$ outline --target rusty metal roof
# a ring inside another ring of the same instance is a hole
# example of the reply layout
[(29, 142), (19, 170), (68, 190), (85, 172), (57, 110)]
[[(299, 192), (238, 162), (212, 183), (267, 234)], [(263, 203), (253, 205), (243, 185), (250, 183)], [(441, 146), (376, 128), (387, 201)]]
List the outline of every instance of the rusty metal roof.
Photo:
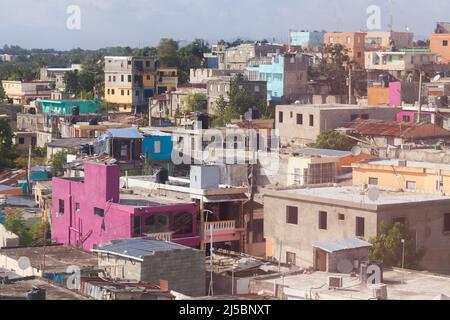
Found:
[(385, 136), (407, 138), (422, 138), (445, 137), (450, 137), (450, 131), (436, 125), (428, 122), (414, 123), (402, 123), (394, 121), (372, 120), (357, 120), (351, 123), (350, 128), (357, 133), (366, 136)]

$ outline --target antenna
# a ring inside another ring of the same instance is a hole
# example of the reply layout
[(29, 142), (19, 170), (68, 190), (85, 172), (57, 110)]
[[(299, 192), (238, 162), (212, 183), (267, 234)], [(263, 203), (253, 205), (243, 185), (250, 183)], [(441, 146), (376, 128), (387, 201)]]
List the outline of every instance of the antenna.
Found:
[(392, 33), (393, 30), (393, 25), (394, 21), (392, 20), (394, 20), (393, 15), (393, 0), (387, 0), (389, 1), (390, 13), (390, 23), (389, 28)]

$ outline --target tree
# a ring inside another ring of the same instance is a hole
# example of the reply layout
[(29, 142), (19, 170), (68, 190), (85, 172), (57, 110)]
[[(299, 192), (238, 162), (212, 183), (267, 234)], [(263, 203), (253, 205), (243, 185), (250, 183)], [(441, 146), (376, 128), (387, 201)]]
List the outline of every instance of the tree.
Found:
[(185, 102), (186, 106), (185, 112), (199, 112), (206, 111), (207, 109), (207, 98), (205, 94), (200, 93), (196, 93), (192, 94), (192, 93), (185, 98)]
[(52, 155), (50, 159), (49, 164), (51, 165), (52, 169), (51, 171), (53, 176), (60, 176), (64, 175), (64, 167), (67, 163), (67, 157), (70, 153), (67, 151), (61, 151), (57, 153)]
[(15, 234), (19, 237), (20, 245), (25, 246), (29, 246), (32, 242), (32, 238), (30, 234), (28, 229), (26, 228), (25, 223), (23, 216), (23, 209), (5, 209), (5, 215), (4, 226), (6, 230)]
[(74, 70), (76, 71), (69, 71), (65, 73), (64, 77), (64, 81), (66, 92), (72, 94), (78, 95), (80, 91), (79, 75), (78, 70)]
[(178, 65), (178, 57), (177, 53), (178, 49), (178, 44), (175, 40), (166, 38), (162, 38), (157, 48), (157, 57), (162, 67), (177, 67)]
[(416, 247), (416, 241), (412, 234), (403, 223), (396, 223), (390, 227), (383, 221), (382, 221), (379, 228), (380, 230), (377, 237), (370, 239), (370, 241), (373, 245), (369, 254), (369, 258), (381, 262), (383, 265), (391, 267), (402, 267), (403, 251), (403, 246), (402, 239), (405, 240), (405, 256), (404, 267), (410, 269), (418, 269), (424, 253), (423, 249), (418, 250)]
[(5, 168), (11, 167), (16, 157), (16, 153), (15, 148), (13, 144), (13, 139), (14, 135), (12, 130), (7, 120), (5, 119), (0, 119), (0, 169)]
[(0, 82), (0, 101), (1, 101), (5, 99), (6, 99), (6, 95), (3, 87)]
[(354, 142), (346, 136), (335, 131), (328, 131), (320, 134), (317, 139), (315, 143), (308, 144), (308, 147), (324, 149), (336, 150), (349, 151), (356, 143)]
[(180, 83), (185, 83), (189, 81), (190, 69), (195, 68), (199, 68), (203, 67), (204, 59), (204, 54), (210, 51), (209, 45), (205, 40), (199, 39), (195, 39), (192, 43), (186, 46), (179, 49), (177, 55), (178, 71)]
[(230, 107), (228, 102), (225, 99), (223, 95), (220, 95), (218, 99), (215, 103), (215, 112), (217, 115), (214, 120), (214, 125), (218, 127), (223, 126), (224, 126), (229, 123), (233, 119), (235, 119), (239, 117), (239, 113), (238, 113)]
[(229, 95), (229, 107), (235, 112), (239, 115), (242, 115), (249, 111), (250, 108), (256, 108), (261, 117), (265, 117), (268, 111), (266, 99), (258, 96), (255, 93), (246, 91), (244, 88), (240, 88), (240, 76), (236, 75), (231, 81)]
[(36, 221), (29, 230), (29, 234), (33, 245), (42, 245), (51, 243), (51, 227), (49, 223), (47, 222), (43, 223), (42, 221)]

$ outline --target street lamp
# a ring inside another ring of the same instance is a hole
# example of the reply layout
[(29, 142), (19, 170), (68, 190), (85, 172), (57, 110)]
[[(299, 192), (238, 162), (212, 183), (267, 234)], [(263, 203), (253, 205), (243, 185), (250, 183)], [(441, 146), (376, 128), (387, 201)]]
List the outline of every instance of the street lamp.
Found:
[(401, 239), (402, 247), (403, 245), (402, 252), (402, 269), (404, 269), (405, 255), (405, 243), (406, 243), (405, 239)]

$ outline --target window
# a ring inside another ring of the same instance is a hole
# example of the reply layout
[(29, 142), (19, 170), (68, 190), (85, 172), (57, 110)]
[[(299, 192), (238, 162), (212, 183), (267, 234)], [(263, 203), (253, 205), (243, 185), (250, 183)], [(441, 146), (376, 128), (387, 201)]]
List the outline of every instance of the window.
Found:
[(294, 171), (294, 183), (296, 184), (300, 184), (301, 182), (301, 169), (297, 168), (295, 168)]
[(345, 215), (343, 214), (338, 214), (338, 220), (341, 221), (345, 221)]
[(151, 80), (151, 79), (150, 75), (147, 75), (146, 78), (147, 80)]
[(111, 90), (109, 89), (107, 89), (107, 94), (109, 95)]
[(365, 235), (365, 219), (361, 217), (356, 217), (356, 236), (359, 237), (364, 237)]
[(444, 232), (450, 232), (450, 213), (446, 213), (445, 215), (444, 213)]
[(394, 218), (393, 220), (393, 224), (394, 224), (401, 223), (399, 224), (405, 225), (406, 223), (406, 218), (404, 217), (400, 217), (398, 218)]
[(115, 89), (112, 89), (111, 92), (112, 95), (115, 95)]
[(260, 92), (260, 87), (259, 86), (255, 86), (254, 89), (255, 92)]
[(411, 117), (407, 115), (405, 115), (402, 117), (402, 121), (405, 123), (410, 123), (411, 121)]
[(293, 112), (291, 110), (290, 115), (291, 120), (293, 117)]
[(367, 114), (362, 114), (361, 117), (361, 119), (366, 120), (370, 119), (369, 118), (369, 115)]
[(303, 125), (303, 114), (297, 114), (297, 125)]
[(448, 47), (448, 40), (443, 40), (443, 41), (442, 45), (446, 47), (447, 45)]
[(283, 113), (281, 110), (279, 113), (279, 123), (283, 123)]
[(264, 242), (264, 220), (262, 219), (256, 219), (258, 220), (253, 220), (253, 242), (256, 243)]
[(312, 128), (314, 125), (314, 115), (310, 115), (309, 118), (309, 124)]
[(161, 141), (155, 141), (154, 144), (154, 153), (158, 154), (161, 153)]
[(416, 182), (414, 181), (407, 181), (406, 184), (406, 189), (409, 190), (416, 190)]
[(116, 82), (116, 76), (113, 76), (113, 81)]
[(291, 252), (286, 252), (286, 263), (289, 265), (294, 265), (295, 267), (296, 263), (296, 254)]
[(64, 214), (65, 212), (65, 204), (64, 200), (60, 199), (59, 202), (59, 208), (58, 213), (60, 214)]
[(289, 224), (298, 224), (298, 209), (297, 207), (287, 206), (286, 211), (287, 216), (286, 218), (286, 222)]
[(101, 217), (104, 217), (104, 209), (98, 208), (94, 208), (94, 215)]
[(109, 83), (110, 81), (111, 83), (112, 78), (110, 75), (108, 78)]
[(125, 91), (123, 90), (121, 90), (121, 95), (124, 96), (125, 95)]
[(140, 93), (139, 94), (139, 90), (136, 90), (136, 95), (135, 93), (136, 97), (139, 97)]
[(80, 203), (75, 203), (75, 208), (76, 212), (79, 212), (80, 210)]
[(128, 82), (132, 82), (132, 76), (130, 75), (128, 75)]
[(167, 216), (163, 215), (153, 215), (147, 218), (146, 218), (144, 222), (145, 226), (145, 233), (159, 233), (168, 232), (169, 230), (169, 221)]
[(321, 211), (319, 213), (319, 229), (322, 230), (327, 230), (327, 212)]
[(141, 236), (141, 217), (139, 216), (135, 216), (133, 220), (133, 237), (137, 237)]
[(185, 235), (192, 234), (193, 230), (193, 221), (192, 214), (188, 212), (181, 212), (183, 213), (178, 213), (174, 218), (174, 234), (177, 235)]
[(373, 186), (377, 186), (378, 184), (378, 178), (370, 177), (369, 176), (369, 180), (368, 184)]
[(361, 58), (362, 56), (362, 52), (358, 52), (357, 55), (358, 58)]
[(19, 144), (21, 145), (25, 144), (25, 140), (24, 137), (20, 137), (19, 140)]
[(121, 75), (121, 82), (124, 82), (124, 75)]

